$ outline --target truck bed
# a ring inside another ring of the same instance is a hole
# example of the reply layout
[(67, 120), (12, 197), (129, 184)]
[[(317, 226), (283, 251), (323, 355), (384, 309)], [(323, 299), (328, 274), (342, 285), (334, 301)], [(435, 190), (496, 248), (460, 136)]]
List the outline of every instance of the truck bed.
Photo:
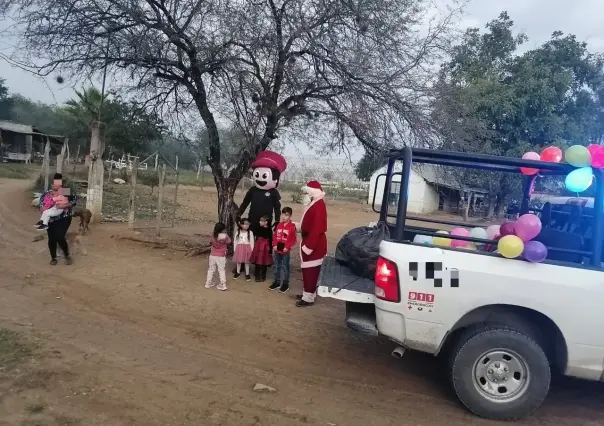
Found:
[(349, 302), (374, 304), (374, 284), (373, 280), (360, 277), (354, 273), (347, 267), (338, 263), (334, 257), (328, 256), (324, 260), (321, 269), (318, 286), (318, 295), (322, 297), (328, 297)]

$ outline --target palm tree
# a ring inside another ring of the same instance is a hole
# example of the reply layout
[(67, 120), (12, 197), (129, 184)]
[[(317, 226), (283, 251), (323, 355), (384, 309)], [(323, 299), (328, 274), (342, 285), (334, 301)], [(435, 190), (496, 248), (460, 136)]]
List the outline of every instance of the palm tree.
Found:
[(74, 124), (81, 129), (84, 130), (87, 135), (85, 154), (87, 162), (90, 151), (91, 131), (91, 124), (99, 119), (100, 113), (104, 112), (107, 104), (103, 102), (103, 96), (99, 90), (92, 86), (81, 91), (75, 90), (76, 97), (67, 101), (63, 110), (76, 122)]

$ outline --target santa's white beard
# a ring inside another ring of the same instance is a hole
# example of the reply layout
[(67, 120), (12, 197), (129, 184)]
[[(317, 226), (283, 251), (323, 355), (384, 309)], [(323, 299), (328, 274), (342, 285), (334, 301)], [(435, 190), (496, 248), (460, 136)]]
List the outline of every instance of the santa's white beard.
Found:
[(304, 194), (303, 201), (303, 205), (306, 206), (309, 204), (310, 204), (311, 200), (310, 196), (308, 194)]

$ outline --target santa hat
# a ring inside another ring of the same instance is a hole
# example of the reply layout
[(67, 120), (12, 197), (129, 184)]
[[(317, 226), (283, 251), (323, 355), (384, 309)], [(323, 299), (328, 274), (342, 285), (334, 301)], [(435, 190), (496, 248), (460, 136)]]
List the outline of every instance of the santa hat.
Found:
[(318, 181), (314, 180), (307, 182), (307, 184), (301, 189), (304, 191), (311, 197), (314, 199), (318, 199), (324, 197), (324, 193), (321, 185)]

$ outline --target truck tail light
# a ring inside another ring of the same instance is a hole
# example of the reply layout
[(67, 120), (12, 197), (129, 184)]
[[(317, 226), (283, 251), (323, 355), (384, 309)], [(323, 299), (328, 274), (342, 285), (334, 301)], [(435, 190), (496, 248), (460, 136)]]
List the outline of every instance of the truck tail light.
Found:
[(375, 275), (375, 295), (380, 299), (396, 303), (400, 302), (400, 291), (398, 274), (398, 270), (395, 263), (382, 257), (379, 257), (377, 263)]

